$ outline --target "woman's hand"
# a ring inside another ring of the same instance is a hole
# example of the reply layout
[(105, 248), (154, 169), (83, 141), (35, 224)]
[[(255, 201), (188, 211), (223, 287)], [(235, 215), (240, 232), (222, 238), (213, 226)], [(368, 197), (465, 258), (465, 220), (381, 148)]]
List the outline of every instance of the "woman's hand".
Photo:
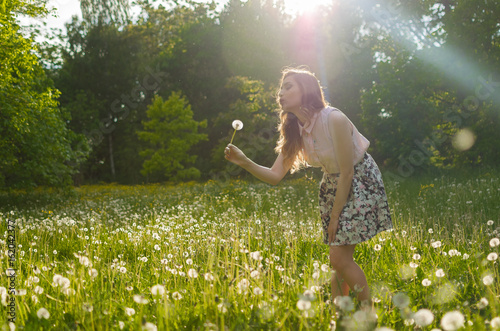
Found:
[(232, 144), (228, 144), (224, 151), (225, 157), (227, 160), (239, 166), (241, 166), (247, 159), (246, 155), (238, 148)]
[(331, 245), (335, 240), (337, 229), (338, 227), (339, 217), (338, 215), (334, 215), (332, 214), (330, 218), (330, 220), (329, 225), (327, 230), (328, 234), (329, 241), (329, 245)]

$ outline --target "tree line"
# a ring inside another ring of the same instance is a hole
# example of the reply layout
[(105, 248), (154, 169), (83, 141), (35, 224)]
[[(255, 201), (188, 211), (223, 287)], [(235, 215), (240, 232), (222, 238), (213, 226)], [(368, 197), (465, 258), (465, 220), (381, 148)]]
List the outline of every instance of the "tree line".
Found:
[(224, 160), (222, 150), (231, 138), (233, 119), (240, 119), (245, 127), (236, 134), (235, 143), (257, 162), (270, 165), (275, 157), (273, 149), (277, 136), (276, 92), (281, 70), (286, 66), (306, 65), (315, 72), (322, 84), (329, 102), (346, 113), (371, 142), (370, 152), (387, 172), (401, 179), (422, 171), (497, 164), (500, 160), (499, 148), (500, 69), (500, 1), (468, 0), (374, 0), (332, 1), (330, 5), (303, 15), (291, 16), (285, 12), (284, 1), (256, 0), (230, 0), (221, 11), (212, 3), (200, 3), (193, 1), (139, 2), (140, 15), (132, 21), (128, 14), (128, 4), (123, 1), (82, 1), (83, 21), (75, 17), (56, 37), (58, 43), (33, 41), (43, 32), (35, 30), (27, 37), (16, 18), (17, 14), (39, 17), (49, 14), (44, 4), (23, 0), (4, 0), (0, 9), (0, 186), (6, 188), (110, 182), (129, 184), (170, 181), (221, 179), (244, 174)]

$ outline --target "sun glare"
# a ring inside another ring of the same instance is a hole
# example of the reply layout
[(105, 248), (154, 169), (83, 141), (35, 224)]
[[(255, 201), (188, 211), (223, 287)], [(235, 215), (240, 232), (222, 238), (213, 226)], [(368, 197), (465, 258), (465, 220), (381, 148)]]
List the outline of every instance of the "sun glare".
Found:
[(321, 6), (325, 6), (331, 3), (331, 0), (284, 0), (285, 10), (293, 14), (301, 14), (313, 11), (318, 7)]

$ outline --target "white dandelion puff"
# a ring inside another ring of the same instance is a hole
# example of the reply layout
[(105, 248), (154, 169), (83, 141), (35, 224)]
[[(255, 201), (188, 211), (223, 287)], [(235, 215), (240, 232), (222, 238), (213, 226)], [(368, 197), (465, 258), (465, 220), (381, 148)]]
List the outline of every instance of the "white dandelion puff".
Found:
[(38, 286), (37, 285), (34, 289), (34, 292), (37, 294), (42, 294), (44, 290), (42, 287)]
[(306, 299), (310, 301), (313, 301), (315, 297), (314, 296), (314, 291), (310, 290), (305, 290), (303, 294)]
[(489, 261), (493, 261), (497, 260), (498, 256), (498, 254), (494, 252), (490, 253), (487, 257), (488, 262)]
[(431, 285), (432, 282), (428, 279), (426, 278), (422, 280), (422, 285), (426, 287)]
[(238, 293), (246, 293), (250, 285), (249, 281), (246, 279), (242, 279), (237, 285), (238, 289)]
[(489, 303), (487, 299), (483, 297), (484, 298), (481, 298), (477, 304), (478, 309), (483, 309), (487, 307)]
[(146, 322), (142, 327), (142, 330), (149, 331), (155, 331), (157, 330), (157, 326), (154, 324), (150, 322)]
[(255, 287), (253, 290), (254, 295), (260, 296), (259, 295), (263, 294), (263, 290), (258, 287)]
[(442, 244), (441, 241), (436, 241), (432, 243), (431, 242), (431, 246), (434, 248), (438, 248), (441, 247)]
[(151, 290), (152, 295), (157, 296), (163, 296), (165, 292), (165, 287), (162, 285), (157, 284), (152, 287)]
[(374, 247), (375, 252), (376, 251), (380, 251), (382, 247), (380, 244), (376, 244)]
[(488, 286), (493, 284), (494, 280), (493, 276), (491, 275), (487, 275), (483, 277), (483, 281), (482, 279), (484, 285)]
[(213, 275), (210, 273), (205, 273), (204, 277), (206, 281), (213, 281), (214, 279)]
[(136, 312), (135, 309), (126, 307), (125, 310), (125, 314), (128, 316), (133, 316), (135, 313)]
[(133, 299), (136, 303), (141, 304), (146, 304), (150, 301), (142, 295), (137, 294), (133, 296)]
[(234, 120), (232, 123), (232, 126), (234, 130), (230, 143), (231, 144), (232, 144), (236, 131), (241, 130), (243, 128), (243, 124), (242, 121), (238, 120)]
[(183, 296), (178, 292), (176, 291), (177, 292), (172, 293), (172, 298), (175, 300), (181, 300)]
[(413, 319), (416, 325), (420, 326), (421, 327), (425, 327), (429, 325), (433, 322), (434, 318), (433, 314), (430, 310), (426, 309), (420, 309), (413, 315)]
[(413, 257), (414, 260), (420, 260), (421, 259), (421, 255), (419, 254), (414, 254)]
[(351, 297), (347, 296), (337, 296), (334, 301), (334, 302), (341, 310), (346, 311), (350, 311), (354, 310), (354, 304)]
[(462, 313), (458, 311), (450, 311), (452, 312), (448, 312), (442, 317), (441, 322), (441, 327), (446, 331), (459, 329), (463, 327), (465, 322), (465, 319)]
[(264, 258), (261, 255), (260, 251), (254, 251), (256, 252), (251, 252), (250, 255), (251, 258), (258, 261), (260, 261)]
[(490, 324), (491, 328), (497, 330), (495, 329), (500, 329), (500, 317), (497, 317), (493, 318), (490, 322)]
[(258, 270), (253, 270), (250, 274), (251, 278), (259, 278), (260, 276), (260, 274)]
[(311, 307), (311, 302), (307, 300), (299, 299), (299, 301), (297, 303), (297, 308), (302, 311), (307, 310), (309, 310)]
[(49, 311), (45, 308), (41, 308), (37, 311), (37, 315), (39, 319), (49, 319), (50, 315)]
[(326, 273), (327, 272), (331, 271), (330, 270), (330, 267), (326, 264), (322, 264), (321, 266), (321, 270)]
[(489, 243), (490, 247), (496, 247), (500, 245), (500, 239), (498, 238), (495, 238), (491, 239)]
[(441, 278), (445, 276), (445, 271), (444, 273), (443, 269), (438, 269), (435, 273), (436, 277)]
[(220, 303), (217, 305), (219, 312), (224, 313), (228, 312), (227, 311), (226, 305), (224, 303)]
[(408, 307), (410, 303), (410, 299), (406, 294), (402, 293), (396, 293), (392, 298), (392, 300), (395, 305), (396, 306), (401, 309)]
[(98, 271), (96, 269), (92, 268), (91, 270), (90, 268), (88, 272), (91, 277), (92, 278), (96, 278), (98, 275)]
[(93, 310), (93, 306), (91, 304), (87, 303), (83, 303), (82, 307), (84, 311), (88, 312), (92, 312)]
[(187, 275), (191, 278), (197, 278), (198, 276), (198, 272), (194, 269), (189, 269), (187, 274), (189, 274)]

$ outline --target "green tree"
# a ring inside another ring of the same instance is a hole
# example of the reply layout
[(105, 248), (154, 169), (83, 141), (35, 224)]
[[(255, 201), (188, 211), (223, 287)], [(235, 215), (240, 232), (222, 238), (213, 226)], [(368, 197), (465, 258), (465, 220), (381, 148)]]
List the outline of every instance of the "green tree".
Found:
[(200, 171), (192, 166), (196, 160), (196, 155), (190, 154), (191, 148), (200, 141), (208, 139), (206, 134), (199, 133), (199, 128), (206, 127), (206, 121), (196, 122), (193, 118), (193, 112), (187, 100), (179, 93), (173, 92), (165, 102), (160, 96), (154, 98), (152, 103), (148, 108), (147, 113), (148, 121), (143, 122), (144, 131), (137, 132), (139, 139), (147, 143), (148, 147), (140, 152), (141, 156), (146, 158), (143, 164), (142, 174), (149, 177), (152, 181), (165, 180), (185, 180), (196, 179), (200, 177)]
[[(71, 176), (74, 172), (73, 167), (86, 156), (87, 146), (82, 136), (75, 135), (67, 126), (68, 114), (58, 107), (59, 92), (47, 77), (35, 53), (37, 49), (32, 40), (23, 37), (14, 15), (21, 14), (36, 17), (45, 15), (47, 11), (42, 3), (37, 3), (8, 0), (0, 9), (0, 172), (0, 187), (30, 187), (38, 185), (53, 185), (57, 186), (71, 184)], [(80, 142), (82, 147), (77, 154), (73, 151), (72, 146)]]
[(278, 121), (278, 116), (275, 111), (276, 106), (275, 97), (276, 88), (267, 86), (263, 81), (252, 80), (247, 77), (236, 76), (228, 79), (225, 86), (228, 93), (238, 95), (226, 111), (220, 113), (214, 123), (210, 140), (218, 142), (212, 151), (210, 179), (225, 178), (245, 173), (239, 168), (227, 162), (223, 157), (223, 150), (230, 141), (233, 132), (232, 123), (235, 119), (241, 120), (245, 126), (236, 135), (233, 143), (243, 150), (246, 155), (260, 164), (272, 165), (276, 157), (274, 150), (278, 136), (276, 128)]

